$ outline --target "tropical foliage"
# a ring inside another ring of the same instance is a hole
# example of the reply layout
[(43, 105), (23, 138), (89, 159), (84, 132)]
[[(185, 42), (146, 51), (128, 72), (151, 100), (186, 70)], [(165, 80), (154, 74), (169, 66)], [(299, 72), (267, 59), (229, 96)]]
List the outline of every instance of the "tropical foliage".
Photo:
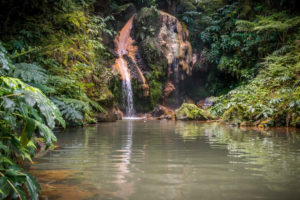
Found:
[(248, 84), (237, 88), (231, 91), (227, 94), (217, 98), (214, 106), (211, 110), (216, 114), (222, 117), (223, 120), (235, 120), (237, 124), (246, 121), (268, 120), (268, 126), (281, 125), (292, 126), (299, 125), (300, 107), (300, 88), (298, 75), (300, 59), (299, 58), (299, 47), (292, 47), (288, 52), (278, 54), (284, 50), (276, 51), (265, 58), (261, 65), (262, 69), (257, 76)]
[[(212, 110), (215, 114), (221, 116), (224, 121), (236, 120), (235, 122), (264, 120), (268, 126), (281, 125), (292, 126), (299, 126), (300, 97), (299, 88), (299, 53), (300, 51), (298, 42), (300, 29), (299, 28), (300, 21), (298, 16), (291, 17), (285, 12), (276, 12), (266, 16), (257, 16), (253, 21), (239, 20), (235, 21), (235, 27), (238, 32), (242, 34), (255, 35), (257, 42), (257, 55), (249, 54), (250, 58), (254, 58), (261, 62), (249, 65), (250, 69), (255, 69), (258, 74), (254, 79), (248, 78), (247, 84), (243, 84), (230, 92), (216, 99), (216, 103)], [(222, 57), (217, 68), (230, 72), (228, 65), (224, 64), (224, 57)], [(233, 54), (234, 60), (238, 59), (237, 54)], [(236, 65), (240, 62), (236, 61)]]
[[(86, 10), (94, 1), (39, 1), (29, 0), (18, 3), (14, 1), (8, 2), (1, 1), (1, 11), (0, 18), (1, 22), (0, 61), (0, 184), (0, 199), (6, 198), (17, 199), (38, 199), (41, 189), (34, 177), (24, 171), (21, 167), (22, 163), (30, 161), (36, 150), (36, 138), (45, 143), (47, 148), (51, 148), (56, 139), (52, 131), (55, 126), (76, 125), (82, 125), (86, 123), (96, 122), (96, 112), (106, 112), (102, 107), (98, 99), (92, 100), (96, 96), (93, 91), (99, 91), (97, 96), (101, 96), (101, 92), (107, 90), (106, 82), (110, 75), (104, 67), (104, 63), (108, 62), (110, 58), (102, 42), (103, 33), (112, 36), (113, 32), (106, 27), (107, 22), (114, 18), (88, 15)], [(17, 7), (9, 12), (4, 9), (13, 5)], [(102, 79), (96, 79), (98, 73)], [(98, 59), (99, 54), (104, 60)]]
[(26, 199), (27, 194), (23, 192), (24, 184), (31, 199), (38, 199), (38, 192), (40, 192), (40, 186), (32, 176), (24, 171), (15, 164), (24, 160), (31, 161), (35, 148), (34, 140), (35, 136), (43, 138), (48, 147), (51, 146), (53, 141), (56, 141), (56, 138), (52, 131), (56, 123), (65, 126), (65, 123), (58, 108), (38, 89), (30, 86), (15, 78), (3, 77), (0, 77), (0, 120), (0, 153), (1, 157), (0, 162), (0, 180), (1, 184), (0, 197), (4, 198), (8, 196), (13, 197), (17, 197), (20, 199)]
[[(9, 1), (0, 1), (0, 187), (0, 198), (21, 199), (37, 199), (41, 189), (35, 179), (21, 168), (23, 162), (30, 161), (36, 150), (36, 138), (40, 137), (49, 149), (57, 139), (52, 131), (55, 126), (74, 126), (97, 122), (97, 114), (113, 108), (120, 98), (121, 86), (118, 75), (112, 72), (110, 68), (115, 59), (113, 51), (113, 39), (116, 34), (115, 20), (113, 16), (118, 7), (131, 3), (136, 10), (147, 6), (149, 10), (165, 10), (177, 16), (182, 22), (184, 29), (188, 29), (190, 33), (189, 37), (195, 53), (198, 54), (198, 62), (194, 65), (192, 86), (186, 93), (203, 98), (210, 95), (218, 96), (210, 99), (215, 103), (208, 111), (225, 121), (240, 125), (244, 122), (249, 122), (253, 125), (273, 126), (277, 125), (300, 126), (300, 91), (299, 87), (300, 47), (300, 19), (296, 1), (278, 0), (273, 1), (243, 0), (238, 1), (222, 0), (201, 1), (197, 0), (170, 0), (166, 1), (154, 0), (125, 1), (121, 0), (59, 0), (55, 1), (39, 0)], [(145, 74), (150, 86), (150, 100), (145, 104), (145, 98), (135, 99), (143, 109), (153, 108), (162, 100), (164, 79), (167, 73), (162, 66), (167, 64), (164, 59), (159, 60), (155, 46), (149, 37), (154, 35), (155, 22), (150, 26), (144, 21), (142, 25), (135, 24), (138, 37), (136, 41), (143, 40), (142, 45), (152, 47), (140, 54), (149, 64), (150, 71)], [(207, 120), (215, 118), (207, 112), (190, 104), (184, 104), (177, 112), (178, 118)], [(133, 83), (134, 92), (139, 92), (137, 83)], [(201, 87), (197, 87), (196, 80), (202, 83)], [(141, 19), (146, 16), (136, 16)]]

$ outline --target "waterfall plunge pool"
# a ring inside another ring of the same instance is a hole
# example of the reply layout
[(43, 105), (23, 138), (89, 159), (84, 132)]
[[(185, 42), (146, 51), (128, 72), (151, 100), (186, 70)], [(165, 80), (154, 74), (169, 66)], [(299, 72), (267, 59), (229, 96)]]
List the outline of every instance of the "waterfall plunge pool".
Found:
[(221, 200), (286, 199), (300, 199), (300, 129), (273, 129), (267, 132), (263, 132), (219, 125), (215, 123), (165, 121), (124, 120), (113, 123), (102, 123), (91, 127), (69, 128), (63, 132), (57, 134), (59, 148), (48, 153), (43, 157), (35, 159), (36, 164), (32, 165), (30, 171), (37, 177), (41, 184), (46, 198), (56, 200), (77, 199), (96, 200), (100, 199), (161, 200)]

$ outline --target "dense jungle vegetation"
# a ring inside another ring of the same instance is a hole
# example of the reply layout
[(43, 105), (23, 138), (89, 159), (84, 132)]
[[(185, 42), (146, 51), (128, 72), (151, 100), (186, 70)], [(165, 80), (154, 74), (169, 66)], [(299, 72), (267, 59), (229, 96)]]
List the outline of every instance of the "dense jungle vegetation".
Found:
[[(31, 160), (37, 148), (37, 143), (41, 141), (46, 143), (46, 148), (51, 148), (56, 139), (52, 131), (55, 127), (76, 126), (97, 122), (97, 114), (110, 112), (110, 109), (117, 105), (116, 97), (120, 91), (118, 84), (118, 75), (109, 68), (115, 61), (112, 43), (114, 37), (124, 24), (122, 15), (130, 5), (138, 9), (145, 7), (153, 7), (170, 13), (176, 16), (190, 32), (190, 39), (194, 51), (200, 55), (200, 60), (194, 67), (190, 83), (195, 86), (185, 92), (192, 98), (200, 100), (210, 96), (214, 104), (209, 110), (214, 115), (222, 120), (240, 124), (246, 121), (250, 123), (259, 121), (264, 126), (299, 126), (300, 90), (300, 25), (299, 2), (284, 0), (269, 1), (249, 0), (234, 1), (209, 0), (205, 1), (195, 0), (141, 0), (137, 1), (121, 0), (26, 0), (22, 1), (12, 0), (0, 0), (0, 171), (0, 198), (25, 199), (38, 199), (40, 188), (34, 177), (24, 171), (20, 166), (23, 162)], [(158, 96), (157, 101), (161, 100)]]

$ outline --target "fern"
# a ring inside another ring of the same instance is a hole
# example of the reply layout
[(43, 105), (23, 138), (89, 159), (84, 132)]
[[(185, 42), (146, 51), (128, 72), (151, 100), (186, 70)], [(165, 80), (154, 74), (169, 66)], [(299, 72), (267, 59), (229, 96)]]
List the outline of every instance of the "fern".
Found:
[(74, 125), (78, 125), (82, 124), (84, 108), (85, 108), (89, 105), (86, 105), (85, 103), (78, 100), (73, 99), (59, 98), (53, 98), (52, 101), (57, 105), (61, 112), (64, 118), (69, 124)]
[(254, 27), (255, 27), (255, 23), (245, 20), (237, 20), (235, 24), (237, 29), (237, 31), (242, 32), (249, 32), (253, 31)]
[(45, 84), (48, 80), (48, 76), (46, 70), (35, 64), (23, 63), (17, 63), (19, 64), (15, 64), (15, 68), (13, 72), (13, 76), (17, 78), (19, 78), (28, 83), (43, 84)]
[[(215, 99), (215, 104), (212, 109), (212, 112), (221, 116), (226, 112), (234, 115), (244, 121), (246, 120), (250, 120), (254, 121), (262, 119), (272, 121), (271, 124), (282, 125), (296, 125), (297, 123), (296, 118), (293, 118), (290, 122), (286, 120), (291, 116), (299, 116), (299, 90), (299, 80), (297, 80), (297, 66), (300, 62), (299, 49), (296, 45), (291, 46), (284, 46), (283, 49), (268, 56), (260, 63), (261, 69), (257, 76), (248, 84), (243, 86), (238, 87), (227, 94)], [(242, 106), (245, 108), (242, 113), (233, 113), (230, 109), (237, 105)], [(226, 61), (227, 58), (223, 58), (226, 67), (228, 67)], [(220, 65), (219, 67), (224, 67)]]
[(275, 56), (283, 55), (288, 52), (292, 50), (293, 50), (293, 46), (291, 45), (285, 45), (280, 48), (276, 50), (271, 54)]
[(6, 50), (3, 46), (1, 42), (0, 40), (0, 75), (5, 74), (9, 71), (15, 67), (13, 66), (11, 61), (8, 55), (7, 56), (7, 52)]
[(102, 112), (103, 113), (107, 114), (107, 111), (100, 105), (96, 102), (88, 98), (88, 100), (87, 100), (92, 107), (98, 111)]
[(34, 83), (30, 83), (30, 85), (39, 89), (45, 94), (48, 96), (52, 96), (56, 94), (57, 92), (57, 90), (49, 85), (48, 84), (44, 85), (46, 84), (42, 84), (36, 83), (38, 84)]

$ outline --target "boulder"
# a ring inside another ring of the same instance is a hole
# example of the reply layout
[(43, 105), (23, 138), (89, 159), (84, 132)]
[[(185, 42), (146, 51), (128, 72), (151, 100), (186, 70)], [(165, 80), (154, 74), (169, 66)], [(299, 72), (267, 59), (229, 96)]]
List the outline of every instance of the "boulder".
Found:
[(173, 114), (174, 116), (174, 112), (173, 110), (161, 105), (159, 105), (152, 111), (151, 115), (154, 117), (164, 118), (168, 118), (172, 119)]
[(109, 111), (105, 113), (98, 113), (97, 118), (97, 122), (114, 122), (118, 120), (122, 120), (123, 114), (119, 109), (116, 109), (114, 108)]
[(244, 121), (248, 121), (248, 118), (246, 116), (246, 111), (244, 107), (240, 105), (235, 105), (228, 109), (222, 116), (222, 121), (224, 122), (228, 122), (234, 125), (239, 125)]
[(163, 97), (164, 99), (168, 97), (176, 88), (175, 88), (174, 84), (170, 83), (172, 82), (167, 82), (165, 85), (164, 91), (163, 95), (165, 95)]
[[(128, 38), (129, 44), (126, 48), (126, 52), (122, 57), (125, 61), (130, 72), (130, 76), (132, 85), (136, 112), (150, 112), (162, 99), (164, 104), (170, 107), (176, 108), (182, 104), (185, 91), (183, 90), (186, 77), (191, 75), (193, 66), (192, 53), (192, 47), (189, 41), (189, 33), (187, 29), (176, 17), (152, 7), (150, 8), (143, 7), (136, 15), (132, 13), (131, 17), (123, 28), (119, 26), (120, 34), (115, 39), (115, 51), (119, 49), (119, 44), (128, 44), (126, 43), (119, 43), (121, 38)], [(133, 5), (127, 4), (115, 11), (117, 16), (125, 10), (130, 9)], [(122, 75), (119, 64), (111, 66)], [(129, 17), (129, 13), (128, 16), (124, 16), (124, 21)], [(124, 36), (126, 32), (126, 37), (121, 37), (121, 33)], [(118, 58), (116, 63), (118, 63)]]
[(198, 107), (205, 109), (210, 108), (212, 105), (213, 107), (213, 100), (212, 102), (211, 98), (208, 97), (203, 100), (200, 100), (197, 104)]
[(179, 109), (175, 111), (175, 113), (176, 119), (181, 120), (211, 120), (215, 119), (208, 111), (198, 108), (196, 105), (192, 104), (184, 103)]
[[(162, 95), (163, 103), (169, 107), (177, 107), (182, 104), (184, 91), (179, 91), (187, 76), (191, 76), (193, 64), (192, 53), (192, 47), (188, 39), (189, 37), (189, 33), (185, 26), (181, 24), (179, 20), (175, 17), (166, 12), (160, 11), (154, 8), (143, 8), (136, 16), (134, 24), (134, 37), (139, 45), (141, 55), (148, 69), (144, 70), (149, 74), (146, 77), (149, 83), (156, 81), (162, 82), (164, 84), (163, 89), (164, 90)], [(151, 92), (152, 88), (150, 83), (150, 98), (154, 99)], [(159, 102), (153, 102), (153, 104), (157, 104)]]

